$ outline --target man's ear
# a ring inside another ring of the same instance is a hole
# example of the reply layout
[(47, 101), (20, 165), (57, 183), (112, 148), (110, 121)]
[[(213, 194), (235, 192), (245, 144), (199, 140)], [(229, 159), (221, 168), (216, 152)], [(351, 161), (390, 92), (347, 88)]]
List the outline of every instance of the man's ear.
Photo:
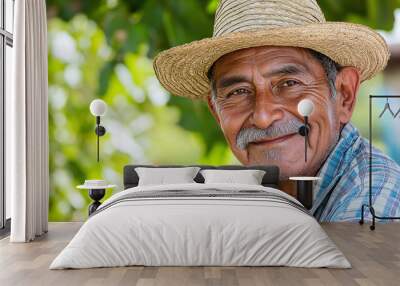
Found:
[(218, 123), (219, 124), (220, 124), (220, 120), (217, 112), (216, 111), (215, 107), (211, 98), (211, 91), (207, 97), (207, 102), (210, 110), (213, 116)]
[(349, 122), (352, 116), (354, 109), (356, 101), (356, 97), (359, 89), (360, 83), (360, 74), (357, 68), (353, 67), (343, 67), (338, 73), (336, 79), (336, 87), (337, 95), (336, 102), (338, 118), (341, 124), (345, 124)]

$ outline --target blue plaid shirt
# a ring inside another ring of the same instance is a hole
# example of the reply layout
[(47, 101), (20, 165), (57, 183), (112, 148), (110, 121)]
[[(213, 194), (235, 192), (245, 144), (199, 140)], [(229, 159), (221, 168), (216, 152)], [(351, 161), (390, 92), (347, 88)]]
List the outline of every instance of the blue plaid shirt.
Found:
[[(369, 141), (362, 137), (354, 126), (349, 122), (342, 129), (338, 143), (328, 157), (316, 175), (322, 179), (313, 182), (314, 192), (314, 201), (311, 213), (320, 221), (352, 221), (359, 220), (361, 216), (361, 208), (362, 204), (368, 204), (369, 200)], [(372, 202), (377, 216), (400, 216), (400, 166), (394, 161), (373, 146), (372, 151)], [(370, 220), (371, 216), (368, 208), (365, 208), (364, 214), (365, 220)]]

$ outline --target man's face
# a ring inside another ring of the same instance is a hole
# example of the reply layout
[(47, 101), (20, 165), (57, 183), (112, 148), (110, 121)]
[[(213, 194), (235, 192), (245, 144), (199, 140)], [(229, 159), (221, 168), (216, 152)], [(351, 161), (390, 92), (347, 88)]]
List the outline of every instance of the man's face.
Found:
[[(265, 46), (236, 51), (221, 57), (214, 65), (214, 77), (216, 88), (216, 96), (215, 105), (209, 104), (220, 125), (226, 139), (236, 157), (245, 165), (268, 164), (274, 164), (280, 166), (281, 178), (297, 175), (314, 175), (318, 170), (338, 140), (341, 123), (337, 114), (339, 106), (331, 95), (327, 78), (322, 65), (305, 49), (286, 47), (275, 47)], [(307, 98), (314, 103), (315, 108), (309, 119), (310, 128), (307, 163), (304, 159), (304, 138), (296, 132), (304, 120), (297, 110), (297, 106), (300, 101)]]

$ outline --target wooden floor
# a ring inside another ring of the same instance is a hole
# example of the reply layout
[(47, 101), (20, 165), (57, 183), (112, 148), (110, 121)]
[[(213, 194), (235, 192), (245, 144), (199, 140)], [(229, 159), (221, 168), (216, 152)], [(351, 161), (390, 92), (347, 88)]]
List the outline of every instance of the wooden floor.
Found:
[(75, 270), (48, 270), (48, 266), (81, 226), (81, 223), (50, 223), (49, 233), (43, 237), (31, 243), (23, 244), (10, 244), (8, 237), (0, 241), (0, 286), (35, 285), (69, 286), (82, 285), (138, 285), (142, 286), (159, 285), (175, 286), (184, 285), (253, 285), (257, 286), (266, 285), (379, 285), (387, 286), (400, 284), (400, 223), (384, 224), (378, 224), (376, 231), (370, 231), (367, 225), (361, 226), (357, 224), (342, 223), (338, 224), (325, 224), (323, 227), (344, 253), (354, 267), (348, 270), (334, 269), (313, 269), (278, 267), (130, 267)]

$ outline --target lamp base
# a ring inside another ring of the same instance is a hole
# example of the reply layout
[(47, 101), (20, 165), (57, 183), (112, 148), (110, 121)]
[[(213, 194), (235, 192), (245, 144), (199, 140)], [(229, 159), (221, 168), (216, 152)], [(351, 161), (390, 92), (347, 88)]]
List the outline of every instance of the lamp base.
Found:
[(313, 202), (313, 181), (305, 180), (298, 180), (297, 183), (297, 199), (304, 205), (306, 209), (310, 210), (312, 208)]
[(101, 204), (100, 200), (104, 197), (106, 189), (90, 189), (89, 191), (89, 195), (92, 200), (94, 200), (94, 202), (89, 206), (88, 211), (89, 216), (94, 212), (97, 210), (97, 209)]

